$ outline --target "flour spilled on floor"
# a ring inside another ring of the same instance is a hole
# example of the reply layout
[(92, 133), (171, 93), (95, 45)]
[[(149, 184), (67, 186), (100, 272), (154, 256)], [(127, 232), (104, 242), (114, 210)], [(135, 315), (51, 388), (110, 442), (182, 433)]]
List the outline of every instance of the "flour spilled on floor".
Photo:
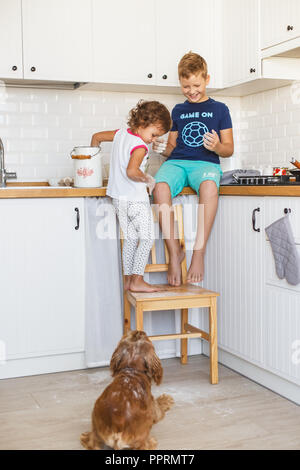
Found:
[(162, 386), (159, 387), (160, 394), (165, 394), (163, 393), (169, 394), (173, 397), (176, 403), (180, 406), (181, 406), (187, 403), (194, 404), (196, 399), (200, 398), (204, 398), (206, 396), (200, 391), (198, 391), (194, 389), (191, 390), (185, 387), (181, 387), (180, 389), (162, 385)]
[[(168, 386), (161, 385), (159, 389), (160, 394), (168, 394), (172, 396), (174, 400), (174, 405), (178, 407), (183, 407), (187, 405), (195, 406), (198, 410), (200, 409), (211, 410), (211, 413), (217, 415), (221, 418), (225, 418), (230, 415), (234, 414), (234, 410), (228, 406), (222, 406), (222, 402), (207, 403), (207, 390), (196, 390), (187, 386), (181, 385), (180, 388), (175, 388)], [(160, 395), (155, 392), (155, 399)], [(201, 399), (204, 401), (201, 403)], [(222, 400), (222, 397), (219, 398)]]
[(112, 380), (111, 376), (111, 372), (108, 370), (101, 370), (103, 371), (99, 371), (86, 374), (82, 374), (80, 375), (85, 375), (90, 383), (94, 384), (98, 384), (104, 382), (108, 382)]

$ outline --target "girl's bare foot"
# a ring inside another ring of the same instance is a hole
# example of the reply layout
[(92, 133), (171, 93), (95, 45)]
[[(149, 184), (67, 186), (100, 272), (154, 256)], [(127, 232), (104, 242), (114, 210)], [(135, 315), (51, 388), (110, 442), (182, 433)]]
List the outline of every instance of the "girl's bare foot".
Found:
[(191, 262), (187, 275), (187, 282), (192, 283), (197, 283), (202, 281), (204, 276), (204, 261), (205, 251), (195, 250), (194, 249)]
[(124, 278), (124, 290), (129, 290), (131, 279), (132, 276), (130, 275), (125, 275)]
[(133, 292), (155, 292), (163, 290), (163, 289), (155, 285), (153, 285), (149, 284), (144, 281), (143, 276), (133, 274), (131, 277), (131, 281), (130, 283), (129, 290)]
[(181, 275), (181, 264), (185, 256), (185, 254), (182, 248), (180, 247), (179, 251), (177, 253), (171, 254), (170, 255), (170, 259), (168, 269), (168, 283), (172, 286), (180, 286), (182, 282)]

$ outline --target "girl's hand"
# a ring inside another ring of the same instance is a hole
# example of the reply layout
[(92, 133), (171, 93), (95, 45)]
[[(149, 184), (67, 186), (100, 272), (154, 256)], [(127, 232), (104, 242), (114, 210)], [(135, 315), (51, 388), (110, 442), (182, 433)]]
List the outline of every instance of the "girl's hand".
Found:
[(145, 174), (146, 178), (146, 185), (149, 189), (149, 194), (151, 195), (153, 191), (156, 184), (156, 182), (154, 178), (150, 175), (149, 174)]
[(163, 154), (166, 149), (167, 145), (167, 141), (166, 141), (162, 139), (158, 139), (154, 142), (153, 143), (152, 147), (153, 151), (154, 151), (160, 154)]
[(205, 148), (216, 153), (218, 153), (218, 149), (220, 144), (220, 140), (218, 134), (214, 131), (216, 130), (212, 130), (212, 133), (207, 132), (203, 137), (203, 144)]

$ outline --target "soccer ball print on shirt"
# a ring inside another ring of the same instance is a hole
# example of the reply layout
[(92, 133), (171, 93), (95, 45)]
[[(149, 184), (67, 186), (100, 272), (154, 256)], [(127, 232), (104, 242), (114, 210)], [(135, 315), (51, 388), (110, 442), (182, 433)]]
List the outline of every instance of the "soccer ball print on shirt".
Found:
[(198, 121), (194, 121), (185, 125), (185, 126), (182, 131), (182, 139), (184, 143), (190, 147), (199, 147), (203, 145), (203, 135), (209, 131), (207, 127), (204, 123)]

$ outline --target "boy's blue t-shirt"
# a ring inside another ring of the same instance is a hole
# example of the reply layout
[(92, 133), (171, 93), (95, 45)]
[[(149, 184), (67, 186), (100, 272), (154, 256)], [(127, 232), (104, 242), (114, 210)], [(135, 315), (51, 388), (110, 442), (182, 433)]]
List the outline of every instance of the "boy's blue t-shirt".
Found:
[(205, 161), (220, 164), (219, 156), (215, 153), (205, 148), (203, 144), (203, 136), (206, 132), (210, 132), (214, 129), (220, 137), (220, 130), (232, 128), (232, 123), (230, 113), (228, 108), (224, 103), (216, 101), (210, 97), (208, 100), (198, 103), (190, 103), (188, 100), (181, 104), (177, 104), (173, 109), (172, 114), (173, 125), (171, 131), (178, 131), (178, 136), (175, 149), (173, 150), (168, 159), (177, 159)]

